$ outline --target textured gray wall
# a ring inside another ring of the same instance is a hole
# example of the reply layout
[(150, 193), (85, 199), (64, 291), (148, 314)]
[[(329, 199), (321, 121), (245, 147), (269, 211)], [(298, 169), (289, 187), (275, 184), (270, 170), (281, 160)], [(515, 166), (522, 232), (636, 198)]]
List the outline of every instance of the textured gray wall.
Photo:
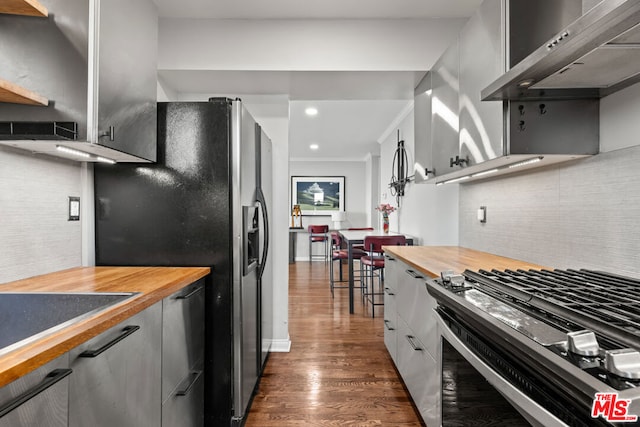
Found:
[(68, 222), (68, 196), (81, 196), (80, 163), (56, 159), (44, 156), (31, 155), (25, 152), (2, 147), (0, 151), (0, 283), (1, 283), (81, 265), (81, 221)]
[[(640, 146), (600, 154), (587, 159), (494, 180), (461, 185), (459, 217), (460, 245), (466, 247), (558, 268), (594, 268), (640, 277), (640, 166)], [(487, 206), (487, 222), (483, 224), (476, 219), (476, 211), (481, 206)]]

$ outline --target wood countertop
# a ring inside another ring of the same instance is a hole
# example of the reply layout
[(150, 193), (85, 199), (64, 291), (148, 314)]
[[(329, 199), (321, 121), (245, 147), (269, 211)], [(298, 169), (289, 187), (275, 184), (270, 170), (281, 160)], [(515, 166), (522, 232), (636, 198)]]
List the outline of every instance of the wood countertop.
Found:
[(391, 254), (423, 273), (431, 277), (438, 277), (442, 271), (452, 270), (456, 273), (461, 273), (467, 269), (476, 271), (480, 269), (542, 269), (546, 267), (514, 259), (456, 246), (387, 246), (383, 248), (387, 254)]
[(209, 267), (79, 267), (12, 282), (0, 284), (0, 292), (134, 292), (139, 294), (99, 312), (94, 315), (82, 320), (0, 357), (0, 388), (58, 357), (75, 347), (178, 291), (210, 273)]

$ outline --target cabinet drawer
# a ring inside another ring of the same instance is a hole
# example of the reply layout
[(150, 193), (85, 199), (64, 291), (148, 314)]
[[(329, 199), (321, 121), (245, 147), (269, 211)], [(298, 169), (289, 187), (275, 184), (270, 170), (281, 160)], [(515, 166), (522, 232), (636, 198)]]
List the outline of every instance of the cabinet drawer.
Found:
[(397, 337), (398, 347), (398, 370), (416, 406), (427, 425), (436, 425), (439, 413), (439, 404), (438, 397), (440, 393), (440, 374), (436, 362), (424, 348), (423, 344), (417, 339), (409, 327), (400, 318)]
[(204, 378), (202, 366), (198, 365), (194, 370), (190, 371), (184, 379), (165, 401), (162, 406), (162, 427), (202, 427), (204, 423)]
[(399, 276), (398, 273), (403, 263), (395, 258), (394, 256), (385, 253), (384, 258), (385, 256), (384, 280), (385, 286), (395, 291), (397, 289), (397, 285)]
[(92, 339), (70, 351), (70, 363), (73, 370), (69, 390), (69, 427), (111, 427), (115, 426), (158, 427), (161, 422), (160, 406), (161, 368), (160, 354), (162, 333), (161, 328), (162, 303), (157, 303)]
[(170, 396), (172, 392), (204, 358), (204, 281), (200, 280), (163, 300), (162, 365), (163, 374), (162, 385), (162, 398), (163, 402)]
[(424, 344), (432, 357), (436, 358), (436, 347), (438, 339), (436, 327), (436, 323), (434, 310), (437, 305), (434, 298), (429, 295), (426, 286), (426, 280), (421, 273), (415, 271), (402, 264), (407, 267), (401, 273), (397, 293), (397, 300), (398, 314), (407, 324), (415, 334), (416, 338)]
[(16, 403), (19, 397), (28, 397), (31, 392), (35, 393), (36, 390), (42, 390), (0, 418), (0, 427), (32, 426), (51, 427), (67, 427), (68, 419), (68, 405), (69, 365), (68, 354), (65, 354), (15, 381), (0, 389), (0, 409), (9, 410), (8, 406), (12, 403)]
[(392, 290), (385, 288), (384, 299), (384, 340), (386, 347), (390, 354), (395, 364), (397, 365), (397, 344), (396, 340), (397, 332), (397, 322), (396, 301), (396, 297)]

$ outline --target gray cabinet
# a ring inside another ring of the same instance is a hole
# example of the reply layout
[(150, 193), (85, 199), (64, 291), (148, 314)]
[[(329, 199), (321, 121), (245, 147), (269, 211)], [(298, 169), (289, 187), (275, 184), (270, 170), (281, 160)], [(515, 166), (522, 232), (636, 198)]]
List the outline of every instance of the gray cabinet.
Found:
[(151, 161), (156, 161), (157, 103), (157, 62), (158, 22), (157, 9), (152, 0), (92, 0), (97, 2), (98, 15), (94, 20), (96, 27), (93, 33), (95, 37), (94, 44), (97, 54), (94, 58), (95, 66), (98, 71), (93, 103), (97, 111), (98, 124), (93, 129), (97, 134), (95, 140), (100, 144)]
[(428, 426), (435, 425), (439, 418), (440, 404), (439, 400), (440, 390), (440, 374), (435, 360), (426, 349), (425, 345), (416, 339), (413, 330), (400, 318), (398, 334), (398, 361), (396, 365), (413, 400), (424, 421)]
[[(461, 30), (457, 39), (445, 52), (432, 69), (431, 123), (433, 163), (436, 179), (430, 182), (443, 183), (479, 179), (523, 170), (534, 166), (542, 166), (596, 154), (599, 146), (599, 104), (597, 99), (539, 101), (481, 101), (481, 91), (506, 72), (508, 65), (527, 55), (544, 41), (538, 40), (540, 32), (533, 29), (543, 22), (544, 34), (555, 34), (581, 9), (576, 1), (563, 2), (562, 13), (548, 15), (549, 9), (525, 0), (485, 0)], [(515, 34), (507, 34), (508, 30), (518, 28)], [(547, 1), (550, 6), (559, 2)]]
[(459, 145), (460, 157), (470, 161), (465, 166), (478, 164), (502, 156), (505, 151), (504, 145), (503, 102), (481, 102), (480, 97), (481, 90), (505, 72), (506, 66), (504, 48), (504, 27), (502, 23), (502, 8), (503, 0), (485, 0), (480, 7), (459, 33), (459, 103), (458, 107), (459, 123)]
[[(156, 143), (157, 55), (157, 8), (152, 0), (40, 0), (49, 11), (49, 17), (14, 16), (0, 14), (0, 56), (7, 65), (3, 70), (2, 79), (30, 90), (44, 99), (44, 105), (36, 106), (0, 101), (1, 144), (31, 151), (83, 161), (100, 161), (98, 156), (124, 162), (154, 162), (157, 157)], [(49, 122), (45, 130), (24, 129), (9, 122)], [(59, 144), (89, 154), (86, 159), (56, 150)], [(58, 129), (55, 133), (48, 129)]]
[(397, 366), (397, 333), (398, 323), (396, 303), (396, 297), (399, 265), (402, 263), (389, 254), (385, 254), (384, 309), (384, 339), (385, 345), (394, 362)]
[(437, 347), (438, 337), (434, 313), (437, 304), (434, 298), (429, 295), (426, 288), (426, 278), (421, 273), (417, 272), (404, 263), (400, 263), (403, 268), (398, 285), (397, 298), (397, 305), (399, 315), (412, 330), (415, 337), (435, 359), (437, 355)]
[(70, 351), (70, 366), (73, 371), (69, 387), (69, 427), (99, 426), (110, 427), (157, 427), (161, 425), (161, 373), (162, 303), (157, 303)]
[(414, 174), (416, 183), (426, 182), (433, 173), (431, 118), (431, 97), (432, 91), (431, 72), (428, 72), (416, 87), (414, 91), (414, 151), (415, 155)]
[(0, 427), (32, 426), (47, 427), (68, 427), (68, 404), (69, 400), (68, 391), (69, 378), (72, 373), (69, 367), (69, 356), (65, 354), (15, 381), (5, 386), (0, 389)]
[[(385, 262), (385, 324), (384, 337), (387, 348), (416, 406), (427, 425), (434, 425), (438, 418), (440, 404), (439, 399), (440, 377), (436, 362), (439, 357), (439, 341), (434, 310), (436, 302), (427, 292), (425, 278), (402, 261), (395, 259), (387, 254)], [(388, 265), (392, 266), (392, 275), (387, 274)]]
[(204, 422), (204, 379), (203, 375), (204, 355), (204, 281), (203, 279), (164, 299), (162, 303), (163, 308), (162, 331), (162, 427), (175, 427), (202, 426)]
[(459, 154), (458, 131), (459, 125), (458, 112), (459, 82), (458, 72), (459, 68), (458, 39), (456, 39), (443, 54), (436, 63), (431, 71), (431, 79), (432, 89), (431, 106), (432, 158), (435, 175), (443, 175), (451, 170), (451, 159), (455, 159)]

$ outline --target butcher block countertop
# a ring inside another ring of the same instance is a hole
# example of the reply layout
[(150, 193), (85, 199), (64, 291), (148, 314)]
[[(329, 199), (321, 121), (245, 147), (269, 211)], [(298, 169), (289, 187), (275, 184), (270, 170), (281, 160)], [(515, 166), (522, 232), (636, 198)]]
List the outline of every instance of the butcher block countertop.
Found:
[(79, 345), (205, 276), (211, 271), (208, 267), (79, 267), (7, 283), (0, 285), (0, 292), (134, 292), (139, 294), (89, 317), (4, 355), (0, 357), (0, 387), (5, 385), (36, 369)]
[(501, 270), (508, 269), (541, 269), (547, 267), (501, 256), (456, 246), (384, 246), (385, 252), (395, 256), (419, 271), (431, 277), (438, 277), (442, 271), (451, 270), (458, 274), (463, 272), (467, 269), (476, 271), (480, 269), (497, 269)]

